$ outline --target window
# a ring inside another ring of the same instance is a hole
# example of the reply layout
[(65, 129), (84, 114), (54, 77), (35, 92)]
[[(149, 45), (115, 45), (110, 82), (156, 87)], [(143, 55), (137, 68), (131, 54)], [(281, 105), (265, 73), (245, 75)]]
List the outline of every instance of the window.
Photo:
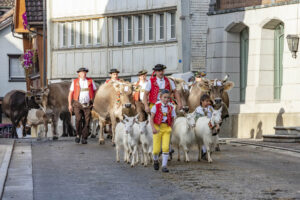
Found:
[(60, 23), (60, 30), (59, 28), (60, 36), (60, 47), (63, 48), (67, 46), (67, 30), (66, 23)]
[(138, 16), (138, 41), (142, 41), (143, 39), (143, 27), (142, 20), (142, 16)]
[(96, 25), (97, 29), (97, 36), (96, 43), (99, 44), (100, 44), (101, 38), (101, 23), (100, 19), (96, 21), (97, 27)]
[(21, 64), (20, 60), (19, 60), (21, 55), (8, 55), (9, 59), (9, 81), (25, 81), (25, 72)]
[(75, 23), (73, 23), (75, 22), (71, 23), (71, 46), (74, 46), (75, 44)]
[(83, 45), (83, 23), (82, 21), (78, 21), (77, 23), (76, 21), (76, 47), (79, 47)]
[(148, 21), (149, 19), (148, 24), (149, 22), (149, 31), (148, 29), (149, 33), (148, 31), (149, 36), (149, 40), (153, 40), (153, 15), (149, 15)]
[(175, 13), (171, 13), (171, 38), (175, 38), (176, 28), (175, 23), (176, 25), (175, 20)]
[(248, 62), (248, 57), (249, 39), (249, 30), (248, 28), (244, 28), (240, 33), (240, 100), (241, 102), (245, 102), (246, 89), (247, 83)]
[(280, 100), (281, 96), (282, 79), (283, 75), (283, 60), (284, 40), (284, 27), (283, 23), (278, 24), (275, 29), (274, 45), (275, 49), (274, 47), (274, 99), (276, 100)]
[(160, 39), (164, 39), (164, 14), (160, 14), (159, 17), (159, 37)]
[(118, 41), (117, 39), (118, 43), (121, 43), (122, 41), (122, 24), (121, 17), (120, 17), (118, 18), (117, 19), (117, 25), (118, 29), (117, 27)]
[(86, 37), (86, 45), (91, 45), (92, 43), (92, 25), (91, 21), (85, 21), (85, 27), (86, 33), (87, 33), (85, 37)]
[(128, 28), (127, 32), (128, 36), (128, 42), (132, 42), (132, 17), (130, 16), (128, 17), (127, 18), (127, 24)]

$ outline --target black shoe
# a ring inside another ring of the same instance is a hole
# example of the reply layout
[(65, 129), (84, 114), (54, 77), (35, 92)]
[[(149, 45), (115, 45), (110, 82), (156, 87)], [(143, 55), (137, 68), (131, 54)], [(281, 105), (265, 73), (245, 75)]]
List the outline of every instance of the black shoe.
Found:
[(174, 149), (171, 149), (169, 153), (169, 160), (172, 160), (172, 154), (175, 152)]
[(158, 160), (155, 160), (154, 163), (154, 170), (159, 170), (159, 164)]
[(75, 138), (75, 142), (79, 144), (80, 143), (80, 139), (81, 138), (77, 137)]
[(57, 136), (53, 136), (53, 140), (58, 140), (58, 137)]
[(166, 168), (168, 167), (162, 167), (162, 172), (167, 173), (170, 171)]
[(82, 137), (81, 143), (83, 144), (87, 144), (87, 140), (83, 138)]
[(206, 153), (207, 155), (206, 151), (204, 154), (202, 151), (201, 159), (203, 160), (207, 160), (207, 159)]

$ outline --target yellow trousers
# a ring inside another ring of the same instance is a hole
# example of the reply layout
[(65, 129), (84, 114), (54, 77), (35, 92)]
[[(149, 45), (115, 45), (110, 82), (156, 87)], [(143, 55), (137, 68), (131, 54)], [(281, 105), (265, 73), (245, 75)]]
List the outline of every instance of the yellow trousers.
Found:
[(172, 131), (171, 127), (166, 124), (167, 123), (163, 123), (159, 125), (154, 125), (156, 129), (156, 130), (160, 131), (159, 132), (155, 134), (153, 134), (153, 155), (158, 155), (160, 152), (161, 150), (161, 148), (163, 153), (169, 153), (170, 137), (171, 131)]

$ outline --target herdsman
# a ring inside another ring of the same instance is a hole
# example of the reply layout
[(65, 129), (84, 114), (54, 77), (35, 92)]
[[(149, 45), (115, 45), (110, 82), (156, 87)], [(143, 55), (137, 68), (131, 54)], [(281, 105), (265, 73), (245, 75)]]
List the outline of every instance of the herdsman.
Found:
[(105, 81), (107, 82), (104, 83), (108, 83), (112, 81), (119, 81), (120, 80), (118, 76), (119, 72), (120, 73), (117, 69), (113, 68), (112, 68), (109, 73), (111, 78)]
[(166, 77), (165, 78), (164, 72), (166, 68), (166, 66), (161, 64), (157, 64), (153, 69), (153, 74), (149, 81), (147, 83), (143, 99), (143, 102), (145, 106), (145, 111), (150, 114), (150, 109), (156, 102), (160, 100), (160, 96), (159, 93), (163, 90), (169, 90), (171, 94), (173, 92), (179, 108), (179, 110), (182, 109), (182, 106), (180, 97), (176, 90), (176, 87), (174, 82)]
[(95, 84), (92, 79), (86, 77), (88, 70), (87, 68), (79, 68), (77, 72), (78, 74), (78, 78), (74, 80), (73, 81), (70, 87), (70, 89), (68, 97), (69, 109), (70, 113), (74, 112), (76, 120), (76, 136), (75, 141), (76, 143), (80, 143), (80, 139), (82, 144), (87, 144), (87, 140), (89, 132), (89, 125), (91, 113), (92, 106), (95, 92), (97, 88), (96, 88)]
[(133, 94), (133, 97), (135, 104), (137, 112), (138, 114), (139, 112), (139, 121), (145, 121), (147, 118), (147, 113), (145, 113), (145, 107), (144, 109), (143, 99), (145, 91), (146, 86), (148, 81), (147, 78), (147, 70), (142, 70), (138, 72), (137, 76), (139, 77), (138, 81), (134, 84), (135, 88), (135, 90)]

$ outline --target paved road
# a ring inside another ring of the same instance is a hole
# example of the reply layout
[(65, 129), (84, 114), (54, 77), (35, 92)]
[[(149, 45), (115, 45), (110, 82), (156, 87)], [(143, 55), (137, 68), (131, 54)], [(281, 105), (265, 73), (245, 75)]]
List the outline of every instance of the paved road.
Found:
[(264, 150), (260, 148), (254, 148), (242, 145), (222, 145), (222, 152), (213, 154), (214, 164), (196, 161), (196, 151), (191, 152), (191, 163), (172, 161), (169, 174), (163, 174), (159, 172), (154, 172), (152, 166), (147, 168), (140, 166), (133, 168), (126, 164), (115, 162), (115, 153), (113, 147), (108, 143), (100, 147), (95, 140), (89, 140), (89, 145), (77, 145), (71, 140), (62, 140), (55, 142), (33, 142), (32, 146), (34, 198), (38, 200), (57, 199), (70, 199), (74, 200), (81, 199), (187, 199), (249, 199), (300, 199), (300, 158)]

